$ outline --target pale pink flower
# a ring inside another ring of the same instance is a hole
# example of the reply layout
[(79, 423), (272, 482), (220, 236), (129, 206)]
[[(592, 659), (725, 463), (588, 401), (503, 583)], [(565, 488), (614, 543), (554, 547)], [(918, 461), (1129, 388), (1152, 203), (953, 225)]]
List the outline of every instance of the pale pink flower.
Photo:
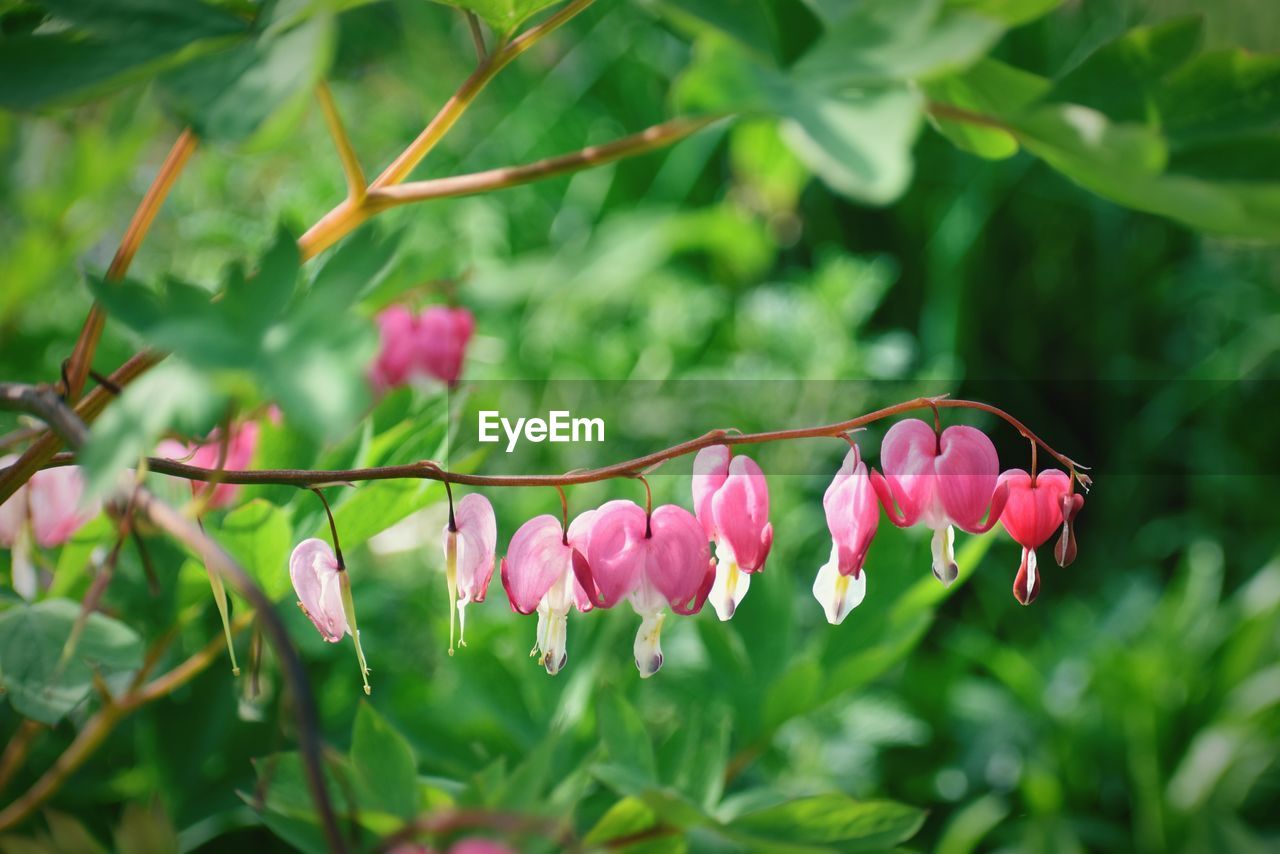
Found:
[(850, 611), (862, 602), (866, 593), (865, 557), (878, 526), (879, 507), (865, 463), (860, 459), (858, 449), (854, 446), (847, 454), (841, 467), (825, 492), (823, 502), (827, 525), (833, 540), (830, 559), (818, 572), (812, 592), (823, 607), (828, 622), (839, 625)]
[(773, 530), (769, 520), (769, 498), (766, 480), (758, 465), (746, 455), (732, 456), (729, 446), (715, 445), (700, 450), (693, 463), (692, 492), (697, 517), (709, 539), (715, 543), (715, 578), (709, 597), (720, 620), (730, 619), (749, 588), (751, 575), (762, 570), (772, 544)]
[(447, 581), (451, 604), (450, 627), (450, 654), (453, 654), (453, 630), (454, 618), (452, 607), (456, 605), (459, 645), (465, 646), (465, 608), (468, 603), (484, 601), (493, 572), (497, 537), (496, 517), (489, 499), (478, 493), (470, 493), (461, 499), (452, 518), (443, 530), (443, 544)]

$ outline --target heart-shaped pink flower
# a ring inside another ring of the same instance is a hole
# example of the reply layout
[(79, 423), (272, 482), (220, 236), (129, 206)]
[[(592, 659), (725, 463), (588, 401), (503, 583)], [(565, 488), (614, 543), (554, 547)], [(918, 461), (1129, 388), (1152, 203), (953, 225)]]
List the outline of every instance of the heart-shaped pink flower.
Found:
[(501, 566), (501, 577), (512, 609), (521, 614), (538, 613), (537, 637), (533, 654), (538, 655), (548, 674), (556, 675), (567, 662), (567, 615), (575, 604), (581, 612), (593, 607), (584, 585), (592, 585), (587, 563), (579, 544), (586, 535), (590, 514), (582, 514), (566, 532), (557, 517), (543, 514), (524, 523), (513, 537)]
[(860, 459), (858, 449), (853, 446), (825, 493), (823, 501), (827, 524), (833, 540), (831, 556), (818, 573), (813, 588), (814, 595), (822, 605), (828, 621), (838, 625), (865, 597), (866, 579), (863, 567), (867, 552), (878, 527), (879, 507), (865, 463)]
[(994, 444), (980, 430), (966, 426), (951, 426), (937, 434), (932, 427), (919, 419), (908, 419), (891, 426), (881, 446), (881, 464), (885, 474), (871, 472), (872, 484), (891, 522), (899, 527), (909, 527), (919, 523), (934, 531), (932, 546), (934, 575), (946, 585), (954, 581), (958, 572), (954, 557), (954, 525), (970, 533), (985, 533), (999, 519), (1005, 494), (997, 489), (999, 466)]
[(700, 450), (693, 464), (692, 492), (697, 517), (709, 539), (715, 542), (716, 575), (709, 597), (720, 620), (730, 620), (749, 587), (750, 575), (762, 569), (772, 545), (773, 530), (769, 520), (769, 498), (766, 480), (759, 466), (749, 457), (742, 455), (732, 456), (728, 446), (716, 445)]
[(675, 505), (660, 505), (647, 519), (645, 511), (631, 501), (610, 501), (597, 510), (591, 525), (586, 557), (594, 587), (592, 598), (598, 607), (610, 607), (626, 597), (642, 619), (633, 650), (642, 677), (652, 676), (662, 665), (660, 634), (667, 606), (677, 614), (695, 614), (702, 608), (716, 575), (705, 532), (694, 515)]
[[(458, 644), (465, 647), (465, 608), (468, 603), (484, 601), (493, 572), (497, 537), (496, 517), (489, 499), (478, 493), (469, 493), (459, 501), (451, 523), (445, 526), (442, 539), (445, 559), (446, 577), (451, 602), (456, 606), (458, 625)], [(453, 650), (453, 615), (451, 611), (450, 628), (450, 655)]]
[[(1040, 583), (1035, 550), (1061, 529), (1068, 540), (1074, 558), (1074, 536), (1070, 529), (1070, 520), (1083, 504), (1083, 495), (1073, 494), (1071, 478), (1060, 470), (1050, 469), (1039, 472), (1034, 478), (1027, 472), (1020, 469), (1010, 469), (999, 477), (1000, 488), (1007, 490), (1007, 500), (1000, 518), (1001, 524), (1013, 539), (1022, 546), (1022, 558), (1013, 589), (1015, 598), (1023, 605), (1030, 604), (1039, 595)], [(1064, 506), (1070, 515), (1064, 518)]]

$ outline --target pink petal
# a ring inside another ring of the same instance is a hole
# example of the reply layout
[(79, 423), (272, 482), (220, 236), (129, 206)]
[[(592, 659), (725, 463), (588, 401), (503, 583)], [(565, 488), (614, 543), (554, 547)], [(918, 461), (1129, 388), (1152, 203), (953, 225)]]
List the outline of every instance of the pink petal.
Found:
[(836, 547), (837, 570), (842, 575), (858, 575), (861, 571), (871, 542), (878, 528), (879, 508), (876, 495), (865, 463), (859, 459), (857, 448), (852, 448), (846, 456), (841, 468), (826, 491), (823, 502), (828, 527)]
[[(912, 526), (935, 505), (936, 479), (934, 465), (937, 455), (938, 440), (931, 426), (918, 419), (907, 419), (893, 425), (887, 432), (881, 446), (881, 465), (891, 496), (901, 510), (902, 527)], [(929, 519), (925, 521), (931, 527), (935, 527)], [(898, 523), (890, 512), (891, 521)]]
[(712, 500), (716, 492), (721, 488), (729, 473), (731, 452), (729, 447), (724, 445), (714, 445), (703, 449), (695, 456), (691, 483), (694, 507), (698, 519), (703, 526), (708, 539), (714, 539), (716, 535), (715, 521), (712, 510)]
[(455, 509), (455, 522), (458, 533), (464, 545), (461, 551), (458, 572), (459, 587), (471, 601), (480, 602), (484, 600), (493, 572), (497, 538), (496, 518), (491, 504), (486, 497), (478, 493), (469, 493), (460, 500)]
[[(615, 500), (606, 503), (596, 510), (591, 525), (586, 557), (596, 589), (595, 606), (609, 608), (630, 594), (640, 582), (644, 568), (645, 551), (637, 546), (644, 541), (646, 527), (644, 510), (631, 501)], [(699, 526), (698, 531), (700, 541), (706, 546), (705, 536)]]
[[(674, 505), (663, 505), (654, 510), (651, 519), (652, 536), (642, 541), (639, 548), (645, 552), (644, 570), (649, 580), (674, 609), (687, 607), (689, 603), (705, 597), (710, 588), (707, 582), (710, 563), (710, 549), (702, 528), (693, 514), (681, 507)], [(709, 573), (714, 580), (714, 569)]]
[(1040, 591), (1040, 575), (1037, 569), (1037, 561), (1034, 549), (1023, 548), (1021, 561), (1013, 587), (1013, 593), (1018, 602), (1023, 605), (1029, 605), (1037, 598)]
[(474, 329), (474, 318), (467, 309), (452, 309), (441, 306), (433, 306), (423, 311), (417, 319), (416, 348), (416, 368), (451, 385), (459, 379), (467, 345)]
[[(27, 521), (28, 517), (28, 511), (27, 486), (23, 485), (0, 506), (0, 546), (12, 549), (17, 539), (20, 531)], [(6, 455), (0, 459), (0, 469), (7, 467), (18, 459), (18, 455)]]
[[(188, 449), (191, 465), (211, 469), (244, 470), (249, 468), (256, 450), (259, 433), (259, 424), (250, 420), (232, 428), (230, 439), (227, 443), (225, 459), (219, 466), (219, 457), (223, 454), (220, 430), (213, 431), (204, 442), (197, 445), (193, 453)], [(233, 484), (219, 484), (214, 488), (209, 501), (209, 508), (214, 509), (223, 508), (232, 504), (241, 487)], [(202, 484), (194, 483), (193, 491), (199, 491), (205, 488)]]
[(43, 470), (36, 473), (29, 482), (28, 501), (31, 521), (36, 542), (42, 549), (57, 546), (66, 542), (86, 523), (97, 515), (99, 507), (80, 508), (84, 489), (83, 478), (78, 467), (70, 466)]
[(415, 367), (417, 346), (416, 341), (417, 321), (409, 309), (401, 305), (393, 305), (379, 313), (376, 320), (380, 333), (380, 351), (370, 369), (370, 380), (377, 391), (382, 392), (407, 382)]
[(337, 643), (348, 630), (341, 600), (338, 563), (333, 551), (327, 542), (316, 538), (303, 540), (290, 555), (290, 576), (297, 596), (305, 612), (327, 641)]
[(570, 543), (575, 552), (573, 565), (575, 574), (574, 597), (575, 604), (579, 611), (584, 613), (593, 609), (597, 598), (597, 588), (586, 557), (591, 530), (597, 511), (587, 510), (577, 516), (569, 525), (568, 532)]
[[(766, 479), (760, 467), (750, 457), (739, 455), (732, 458), (727, 477), (712, 499), (711, 503), (717, 535), (728, 543), (741, 570), (748, 573), (758, 572), (763, 566), (772, 537), (772, 531), (769, 525), (769, 497)], [(767, 542), (765, 528), (769, 529)]]
[(1011, 469), (1000, 475), (999, 484), (1007, 489), (1008, 496), (1000, 518), (1001, 524), (1015, 541), (1028, 549), (1034, 549), (1049, 539), (1063, 524), (1061, 498), (1070, 488), (1070, 478), (1064, 473), (1054, 468), (1039, 472), (1033, 485), (1029, 473), (1019, 469)]
[(544, 514), (529, 520), (520, 527), (512, 538), (506, 557), (502, 560), (502, 580), (513, 610), (523, 614), (529, 614), (536, 610), (542, 599), (555, 583), (572, 571), (573, 548), (564, 544), (560, 521), (554, 516)]
[(944, 430), (940, 438), (942, 452), (937, 458), (935, 465), (937, 475), (937, 495), (946, 516), (958, 526), (966, 531), (975, 532), (990, 504), (999, 473), (999, 465), (996, 451), (990, 439), (978, 429), (957, 424)]

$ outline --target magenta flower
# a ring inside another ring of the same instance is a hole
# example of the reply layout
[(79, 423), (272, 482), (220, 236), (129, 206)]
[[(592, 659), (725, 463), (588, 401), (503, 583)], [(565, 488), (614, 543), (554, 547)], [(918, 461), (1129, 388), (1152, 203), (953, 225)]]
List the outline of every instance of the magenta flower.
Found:
[(487, 498), (477, 493), (470, 493), (462, 498), (443, 533), (446, 574), (451, 606), (450, 617), (450, 655), (453, 654), (454, 620), (453, 608), (456, 604), (458, 626), (458, 645), (465, 646), (465, 608), (468, 603), (484, 601), (493, 572), (497, 537), (496, 518), (491, 504)]
[(608, 608), (627, 597), (642, 620), (633, 648), (635, 661), (643, 679), (654, 674), (663, 665), (660, 638), (666, 608), (684, 616), (700, 611), (716, 578), (706, 534), (694, 515), (676, 505), (660, 505), (647, 519), (645, 511), (631, 501), (609, 501), (595, 512), (587, 544), (587, 562), (593, 587), (588, 587), (595, 605)]
[[(231, 427), (230, 437), (226, 444), (225, 459), (220, 460), (223, 454), (222, 430), (218, 427), (202, 441), (188, 446), (174, 440), (164, 440), (157, 448), (157, 454), (177, 461), (186, 461), (191, 465), (209, 469), (244, 470), (250, 467), (257, 447), (260, 429), (257, 421), (247, 421)], [(211, 491), (207, 504), (208, 509), (222, 509), (232, 504), (242, 486), (233, 484), (219, 484)], [(192, 482), (192, 491), (198, 494), (206, 488), (204, 484)]]
[(1020, 469), (1011, 469), (1000, 475), (1000, 484), (1008, 490), (1008, 499), (1000, 518), (1001, 524), (1013, 539), (1022, 546), (1022, 558), (1013, 588), (1015, 598), (1023, 605), (1028, 605), (1039, 595), (1040, 583), (1035, 550), (1061, 528), (1062, 534), (1057, 551), (1060, 565), (1069, 564), (1074, 557), (1075, 545), (1071, 522), (1084, 503), (1083, 496), (1073, 492), (1070, 476), (1060, 470), (1050, 469), (1039, 472), (1035, 477)]
[(371, 691), (367, 678), (369, 672), (361, 646), (348, 574), (345, 567), (327, 542), (311, 537), (299, 544), (292, 552), (289, 564), (290, 576), (301, 610), (312, 622), (327, 642), (338, 643), (345, 634), (350, 634), (354, 642), (366, 695)]
[[(872, 485), (891, 522), (898, 527), (909, 527), (919, 523), (933, 530), (932, 549), (934, 575), (947, 586), (957, 578), (958, 570), (954, 556), (954, 526), (975, 534), (989, 530), (999, 518), (1005, 499), (1005, 490), (997, 490), (998, 458), (993, 444), (980, 430), (966, 426), (952, 426), (937, 434), (926, 422), (909, 418), (892, 426), (886, 434), (881, 449), (883, 475), (873, 470), (871, 474)], [(981, 519), (990, 511), (984, 524)]]
[(380, 331), (381, 349), (370, 369), (370, 381), (379, 393), (405, 384), (419, 377), (431, 377), (451, 385), (458, 381), (468, 344), (474, 330), (474, 318), (468, 309), (437, 306), (429, 307), (416, 316), (404, 305), (394, 305), (380, 312), (376, 319)]
[[(35, 597), (38, 585), (37, 570), (33, 559), (32, 544), (46, 549), (63, 545), (81, 528), (98, 514), (100, 506), (96, 501), (83, 508), (84, 480), (77, 466), (65, 466), (37, 471), (29, 481), (0, 505), (0, 547), (12, 548), (12, 578), (15, 591), (27, 599)], [(17, 460), (14, 454), (0, 458), (0, 469)]]
[(417, 363), (422, 371), (450, 385), (456, 384), (460, 376), (467, 346), (474, 331), (474, 317), (468, 309), (433, 306), (422, 311), (418, 318), (417, 351)]
[(867, 552), (878, 527), (879, 507), (867, 468), (855, 446), (849, 451), (835, 477), (825, 492), (823, 502), (827, 524), (833, 540), (831, 555), (827, 563), (820, 568), (813, 586), (813, 594), (822, 606), (828, 622), (834, 625), (840, 624), (850, 611), (861, 603), (865, 596), (866, 584), (864, 565)]
[(580, 547), (588, 533), (595, 511), (588, 511), (577, 518), (566, 533), (557, 517), (544, 514), (527, 521), (517, 530), (501, 563), (501, 578), (513, 611), (526, 615), (538, 611), (537, 639), (530, 656), (538, 656), (548, 674), (555, 675), (565, 666), (567, 659), (567, 616), (573, 606), (584, 612), (593, 607), (582, 582), (591, 583), (586, 559)]
[(693, 464), (692, 490), (696, 514), (708, 538), (715, 543), (715, 579), (708, 598), (721, 621), (730, 619), (749, 588), (750, 576), (763, 568), (772, 544), (773, 530), (768, 520), (769, 498), (766, 480), (759, 466), (745, 455), (732, 456), (729, 446), (717, 445), (705, 448), (698, 453)]

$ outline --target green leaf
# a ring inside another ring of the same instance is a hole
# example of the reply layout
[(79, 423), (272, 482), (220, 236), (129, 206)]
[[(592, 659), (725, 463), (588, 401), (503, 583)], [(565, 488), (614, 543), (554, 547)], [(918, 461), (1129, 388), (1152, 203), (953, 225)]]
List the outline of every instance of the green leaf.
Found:
[(648, 779), (655, 779), (656, 766), (652, 743), (643, 721), (637, 711), (616, 688), (601, 692), (597, 699), (596, 711), (600, 740), (608, 753), (611, 764), (627, 768)]
[(826, 35), (794, 67), (792, 76), (809, 84), (833, 90), (843, 87), (876, 85), (924, 78), (967, 66), (987, 52), (1004, 31), (1003, 25), (995, 19), (946, 6), (939, 0), (865, 0), (831, 25)]
[(770, 686), (765, 696), (764, 723), (766, 730), (772, 730), (793, 717), (810, 711), (819, 701), (823, 674), (818, 662), (810, 660), (802, 660), (796, 662), (778, 679)]
[(363, 297), (375, 289), (390, 272), (399, 246), (400, 233), (386, 235), (374, 228), (366, 226), (344, 240), (338, 248), (327, 257), (312, 281), (304, 305), (310, 310), (323, 313), (348, 311)]
[(291, 588), (287, 567), (288, 559), (292, 546), (292, 530), (287, 511), (263, 499), (255, 499), (227, 513), (215, 529), (211, 527), (210, 532), (219, 543), (244, 566), (273, 601), (279, 601)]
[(679, 828), (684, 828), (715, 824), (714, 820), (699, 806), (690, 801), (685, 795), (669, 787), (655, 785), (650, 779), (632, 769), (612, 764), (597, 764), (592, 769), (592, 774), (606, 786), (620, 795), (637, 797), (662, 817), (664, 823)]
[(61, 663), (64, 648), (80, 610), (78, 603), (65, 599), (48, 599), (32, 605), (15, 606), (0, 614), (0, 681), (12, 706), (19, 714), (47, 724), (55, 723), (86, 699), (92, 691), (95, 672), (115, 691), (122, 691), (143, 660), (143, 643), (137, 633), (123, 623), (98, 613), (90, 614), (71, 658)]
[(1001, 21), (1009, 26), (1017, 26), (1044, 16), (1063, 4), (1063, 0), (945, 0), (950, 8), (970, 11)]
[(380, 811), (408, 819), (417, 814), (418, 804), (416, 762), (408, 742), (366, 701), (361, 701), (357, 711), (352, 735), (351, 762), (368, 797), (367, 801)]
[(230, 47), (200, 58), (167, 74), (162, 81), (162, 89), (166, 100), (182, 121), (192, 126), (203, 138), (233, 142), (246, 138), (259, 128), (276, 110), (288, 102), (309, 92), (325, 73), (333, 51), (334, 29), (331, 15), (316, 15), (291, 28), (267, 27), (252, 41), (241, 41)]
[[(957, 74), (935, 79), (924, 84), (924, 90), (932, 101), (984, 116), (999, 116), (1015, 114), (1038, 100), (1048, 91), (1052, 84), (1046, 79), (990, 58), (984, 58), (968, 69)], [(1016, 134), (996, 123), (982, 124), (938, 118), (935, 113), (935, 123), (939, 131), (960, 148), (988, 159), (1002, 159), (1013, 155), (1020, 149)]]
[(49, 827), (50, 835), (55, 850), (80, 854), (96, 854), (107, 851), (92, 835), (79, 820), (69, 814), (46, 808), (43, 814)]
[(80, 463), (86, 476), (86, 492), (89, 497), (98, 497), (114, 486), (119, 473), (149, 453), (165, 431), (171, 428), (190, 435), (203, 435), (207, 433), (224, 407), (224, 398), (205, 376), (180, 360), (171, 359), (148, 372), (125, 389), (123, 394), (109, 406), (92, 426), (88, 441), (80, 453)]
[(734, 39), (744, 46), (763, 56), (772, 57), (777, 55), (779, 44), (778, 20), (772, 4), (766, 0), (667, 0), (658, 4), (664, 14), (693, 32), (718, 31)]
[(649, 829), (659, 822), (653, 809), (641, 799), (634, 797), (625, 797), (612, 805), (582, 840), (587, 846), (600, 846), (614, 839), (631, 836)]
[(220, 9), (192, 0), (185, 2), (155, 0), (51, 0), (45, 4), (68, 29), (0, 38), (0, 78), (6, 82), (0, 89), (0, 108), (28, 109), (83, 100), (144, 79), (242, 39), (246, 23)]
[(156, 803), (149, 806), (138, 802), (132, 802), (125, 805), (119, 824), (114, 832), (115, 850), (121, 854), (158, 854), (175, 851), (180, 848), (178, 835), (168, 814), (160, 804)]
[(473, 12), (488, 24), (498, 35), (509, 36), (527, 19), (543, 9), (556, 5), (563, 0), (435, 0), (446, 5)]
[(797, 799), (740, 816), (728, 826), (731, 834), (748, 840), (754, 850), (797, 850), (809, 846), (836, 846), (842, 852), (885, 850), (911, 838), (923, 824), (924, 814), (920, 809), (889, 801), (856, 801), (842, 794), (830, 794)]

